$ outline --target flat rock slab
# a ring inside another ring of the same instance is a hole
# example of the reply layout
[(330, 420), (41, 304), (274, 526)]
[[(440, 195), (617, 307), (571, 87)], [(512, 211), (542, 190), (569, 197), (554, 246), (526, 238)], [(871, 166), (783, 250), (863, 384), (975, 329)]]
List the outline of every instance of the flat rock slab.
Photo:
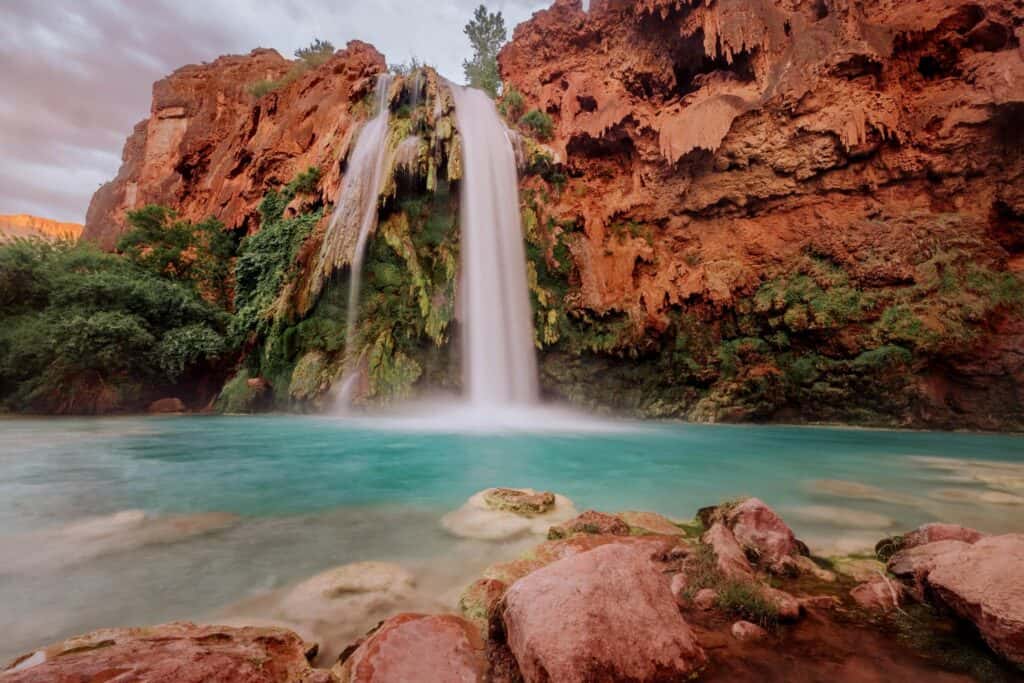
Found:
[(487, 664), (480, 635), (472, 624), (454, 615), (400, 614), (388, 619), (359, 645), (349, 658), (336, 666), (334, 672), (342, 683), (396, 683), (420, 681), (435, 683), (473, 683), (484, 680)]
[(234, 628), (219, 626), (198, 626), (184, 621), (154, 627), (100, 630), (52, 645), (18, 659), (0, 674), (3, 683), (73, 683), (109, 681), (130, 681), (134, 683), (325, 683), (331, 680), (329, 672), (313, 669), (307, 659), (308, 646), (294, 632), (273, 628)]
[(651, 559), (651, 547), (647, 544), (612, 543), (562, 559), (536, 571), (515, 583), (506, 593), (502, 615), (510, 648), (527, 683), (540, 682), (578, 683), (607, 680), (650, 681), (684, 679), (704, 666), (706, 658), (687, 623), (682, 618), (671, 593), (667, 577), (657, 571)]
[(972, 622), (992, 649), (1018, 665), (1024, 665), (1024, 534), (1011, 534), (984, 538), (954, 554), (945, 554), (927, 576), (927, 583), (942, 601), (962, 617)]

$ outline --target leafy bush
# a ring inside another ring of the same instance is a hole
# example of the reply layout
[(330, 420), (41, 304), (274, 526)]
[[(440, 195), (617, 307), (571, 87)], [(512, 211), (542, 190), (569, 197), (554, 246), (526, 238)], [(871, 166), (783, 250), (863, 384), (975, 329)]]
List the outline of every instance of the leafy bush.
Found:
[(302, 60), (308, 67), (313, 68), (317, 67), (326, 62), (335, 52), (335, 48), (331, 42), (315, 38), (311, 44), (303, 48), (299, 48), (294, 52), (294, 56), (298, 59)]
[(230, 352), (224, 336), (228, 314), (200, 298), (191, 282), (160, 274), (165, 269), (113, 254), (104, 253), (88, 243), (45, 244), (31, 241), (17, 241), (0, 246), (0, 282), (4, 285), (0, 299), (0, 401), (15, 411), (62, 413), (90, 413), (137, 408), (147, 394), (174, 388), (188, 371), (198, 369)]
[(538, 109), (533, 109), (521, 117), (519, 121), (520, 125), (530, 130), (537, 139), (543, 141), (548, 141), (553, 137), (554, 131), (554, 126), (553, 121), (548, 114)]
[(522, 115), (525, 102), (521, 93), (514, 88), (510, 88), (504, 94), (500, 105), (500, 109), (503, 115), (510, 120), (515, 121)]

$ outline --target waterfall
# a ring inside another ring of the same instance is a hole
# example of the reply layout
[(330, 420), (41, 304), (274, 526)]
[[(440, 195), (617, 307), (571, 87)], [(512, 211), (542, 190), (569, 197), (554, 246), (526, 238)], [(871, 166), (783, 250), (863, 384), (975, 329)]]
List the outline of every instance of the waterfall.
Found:
[(525, 253), (520, 214), (516, 160), (508, 132), (491, 99), (483, 91), (451, 85), (457, 126), (461, 139), (463, 165), (460, 192), (460, 227), (463, 381), (471, 403), (478, 406), (528, 404), (537, 401), (538, 388), (532, 315), (527, 282)]
[(354, 350), (363, 261), (367, 242), (377, 223), (379, 197), (384, 178), (389, 117), (389, 94), (392, 78), (386, 73), (378, 77), (375, 94), (376, 115), (364, 124), (352, 151), (325, 236), (317, 272), (321, 279), (315, 288), (318, 292), (323, 278), (347, 263), (351, 265), (351, 270), (346, 321), (346, 374), (341, 383), (340, 397), (344, 403), (348, 402), (353, 389), (357, 359), (351, 355)]

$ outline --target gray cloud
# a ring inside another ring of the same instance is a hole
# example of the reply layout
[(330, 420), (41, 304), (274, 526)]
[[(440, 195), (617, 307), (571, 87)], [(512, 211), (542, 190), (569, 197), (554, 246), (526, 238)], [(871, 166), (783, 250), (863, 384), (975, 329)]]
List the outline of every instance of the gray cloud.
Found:
[[(451, 80), (461, 81), (461, 62), (470, 49), (461, 28), (480, 0), (363, 0), (144, 0), (3, 0), (3, 20), (0, 24), (0, 79), (5, 97), (0, 104), (0, 213), (31, 213), (60, 220), (83, 221), (88, 202), (98, 185), (116, 175), (123, 143), (135, 123), (148, 114), (152, 83), (185, 64), (209, 61), (224, 53), (244, 53), (256, 47), (271, 47), (288, 56), (316, 36), (340, 46), (355, 38), (372, 43), (394, 63), (414, 57), (434, 65)], [(515, 25), (549, 4), (548, 0), (486, 0), (489, 9), (503, 11), (510, 33)]]

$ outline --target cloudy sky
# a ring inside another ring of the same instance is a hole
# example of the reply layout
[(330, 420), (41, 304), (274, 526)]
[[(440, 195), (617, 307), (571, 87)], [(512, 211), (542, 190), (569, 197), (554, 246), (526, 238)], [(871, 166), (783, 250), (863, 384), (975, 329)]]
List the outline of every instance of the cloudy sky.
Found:
[[(412, 55), (435, 66), (453, 80), (462, 80), (461, 60), (469, 55), (469, 45), (461, 29), (480, 0), (0, 0), (0, 214), (28, 213), (61, 220), (83, 222), (89, 199), (98, 186), (116, 174), (124, 141), (134, 124), (148, 114), (152, 83), (184, 64), (209, 61), (224, 53), (245, 53), (255, 47), (273, 47), (286, 56), (318, 36), (340, 47), (355, 37), (372, 43), (385, 54), (390, 63), (407, 61)], [(509, 30), (534, 12), (550, 4), (547, 0), (484, 0), (490, 9), (503, 11)]]

